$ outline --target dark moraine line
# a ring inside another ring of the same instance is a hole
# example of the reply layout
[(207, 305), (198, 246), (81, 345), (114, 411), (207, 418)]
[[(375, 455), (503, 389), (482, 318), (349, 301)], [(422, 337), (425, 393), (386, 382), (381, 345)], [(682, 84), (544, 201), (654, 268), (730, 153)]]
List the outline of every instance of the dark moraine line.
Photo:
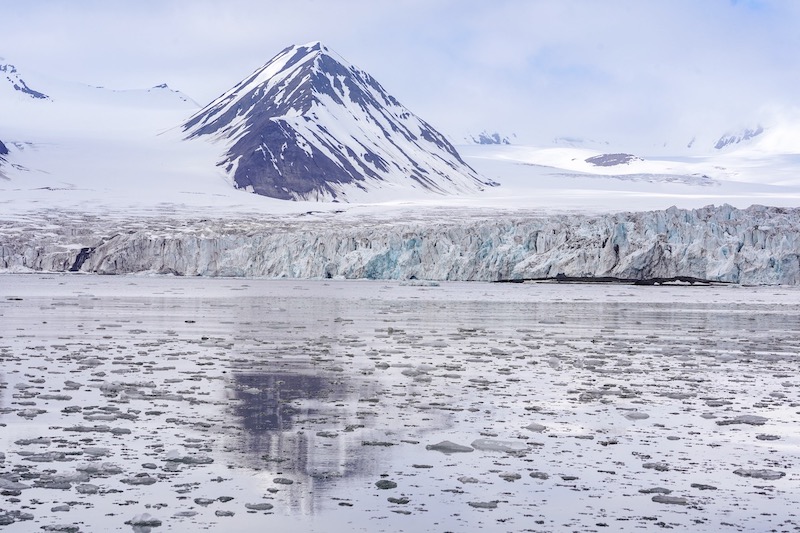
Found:
[(662, 277), (638, 279), (613, 277), (609, 276), (568, 276), (559, 274), (554, 277), (508, 279), (497, 280), (496, 283), (523, 283), (528, 281), (537, 282), (576, 283), (595, 283), (618, 284), (643, 285), (658, 285), (677, 282), (703, 285), (720, 285), (731, 284), (731, 282), (711, 280), (687, 276)]

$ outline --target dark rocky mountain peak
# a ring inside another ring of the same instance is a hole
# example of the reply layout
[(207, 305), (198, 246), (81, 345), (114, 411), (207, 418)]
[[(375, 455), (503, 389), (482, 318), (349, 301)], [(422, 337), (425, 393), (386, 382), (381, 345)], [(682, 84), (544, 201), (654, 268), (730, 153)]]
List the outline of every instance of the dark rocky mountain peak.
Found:
[(356, 191), (368, 192), (383, 187), (415, 188), (440, 193), (453, 193), (475, 191), (487, 185), (461, 158), (453, 146), (431, 126), (404, 107), (369, 74), (349, 64), (321, 43), (313, 42), (305, 45), (288, 47), (255, 72), (191, 117), (183, 126), (188, 138), (206, 138), (226, 146), (220, 162), (238, 188), (279, 199), (346, 200)]

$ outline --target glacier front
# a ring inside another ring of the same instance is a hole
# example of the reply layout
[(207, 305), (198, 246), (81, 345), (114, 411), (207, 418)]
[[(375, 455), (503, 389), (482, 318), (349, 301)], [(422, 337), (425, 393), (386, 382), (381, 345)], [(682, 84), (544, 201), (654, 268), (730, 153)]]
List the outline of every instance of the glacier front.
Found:
[(153, 273), (196, 276), (395, 279), (489, 281), (554, 278), (560, 275), (587, 278), (611, 277), (635, 280), (682, 277), (743, 284), (800, 284), (800, 209), (756, 206), (741, 210), (726, 205), (692, 210), (677, 209), (597, 215), (451, 211), (395, 210), (383, 215), (325, 212), (289, 216), (183, 219), (161, 217), (109, 220), (99, 216), (60, 212), (0, 221), (0, 269), (13, 272), (66, 271), (106, 274)]

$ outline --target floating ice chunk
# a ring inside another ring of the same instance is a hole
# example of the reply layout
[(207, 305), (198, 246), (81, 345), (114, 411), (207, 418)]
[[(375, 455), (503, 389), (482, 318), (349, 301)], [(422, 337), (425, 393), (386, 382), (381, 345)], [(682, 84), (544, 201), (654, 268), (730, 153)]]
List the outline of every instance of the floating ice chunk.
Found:
[(162, 521), (154, 517), (148, 513), (143, 513), (134, 516), (131, 520), (125, 522), (125, 524), (133, 526), (146, 527), (157, 527), (162, 525)]
[(82, 484), (75, 487), (76, 491), (80, 494), (89, 494), (87, 495), (95, 494), (99, 491), (99, 487), (97, 485), (89, 484)]
[(30, 486), (20, 482), (0, 477), (0, 489), (5, 490), (15, 491), (29, 489)]
[(139, 474), (131, 478), (122, 479), (121, 482), (126, 484), (133, 485), (151, 485), (156, 483), (157, 479), (150, 476), (149, 474), (143, 473), (144, 474)]
[(106, 456), (110, 454), (110, 449), (103, 447), (85, 447), (83, 450), (84, 453), (88, 455), (97, 457), (102, 456)]
[(518, 452), (527, 450), (527, 445), (523, 442), (519, 442), (491, 439), (477, 439), (471, 443), (472, 448), (482, 451), (493, 451), (506, 453), (509, 452)]
[(637, 411), (629, 411), (623, 414), (624, 417), (629, 420), (642, 420), (650, 418), (648, 414)]
[(183, 455), (177, 450), (170, 450), (166, 455), (164, 460), (169, 462), (199, 465), (200, 464), (210, 464), (214, 462), (213, 458), (203, 455)]
[(687, 498), (674, 496), (670, 496), (663, 494), (658, 494), (652, 497), (652, 501), (657, 503), (677, 505), (687, 505), (688, 503)]
[(494, 501), (482, 502), (478, 501), (472, 502), (467, 502), (471, 507), (483, 509), (496, 509), (497, 507), (498, 501)]
[(249, 503), (245, 504), (245, 508), (249, 510), (258, 511), (263, 511), (270, 510), (274, 507), (272, 504), (264, 502), (265, 503), (254, 503), (256, 504)]
[(450, 441), (442, 441), (435, 444), (425, 446), (427, 450), (439, 451), (446, 454), (459, 453), (473, 452), (475, 450), (470, 447), (457, 444)]
[(785, 472), (766, 469), (738, 469), (734, 470), (734, 474), (745, 477), (768, 480), (776, 480), (785, 476)]
[(743, 424), (752, 425), (764, 425), (768, 420), (766, 417), (754, 415), (741, 415), (731, 419), (729, 419), (715, 422), (720, 426), (727, 425)]
[(524, 427), (524, 429), (530, 430), (529, 431), (541, 433), (542, 432), (546, 429), (546, 426), (539, 424), (534, 422)]

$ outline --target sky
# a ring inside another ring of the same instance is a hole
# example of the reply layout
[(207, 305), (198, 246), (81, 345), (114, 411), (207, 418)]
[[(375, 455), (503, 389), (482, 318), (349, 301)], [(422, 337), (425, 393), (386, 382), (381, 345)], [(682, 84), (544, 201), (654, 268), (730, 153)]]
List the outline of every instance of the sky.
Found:
[(292, 0), (0, 0), (0, 56), (15, 64), (22, 74), (28, 70), (67, 80), (120, 89), (149, 87), (165, 82), (204, 105), (255, 70), (288, 45), (320, 40), (354, 65), (370, 73), (405, 106), (456, 141), (482, 130), (497, 131), (520, 143), (541, 144), (562, 136), (635, 146), (641, 150), (684, 146), (694, 138), (707, 143), (727, 132), (787, 119), (800, 108), (800, 1), (789, 0)]

